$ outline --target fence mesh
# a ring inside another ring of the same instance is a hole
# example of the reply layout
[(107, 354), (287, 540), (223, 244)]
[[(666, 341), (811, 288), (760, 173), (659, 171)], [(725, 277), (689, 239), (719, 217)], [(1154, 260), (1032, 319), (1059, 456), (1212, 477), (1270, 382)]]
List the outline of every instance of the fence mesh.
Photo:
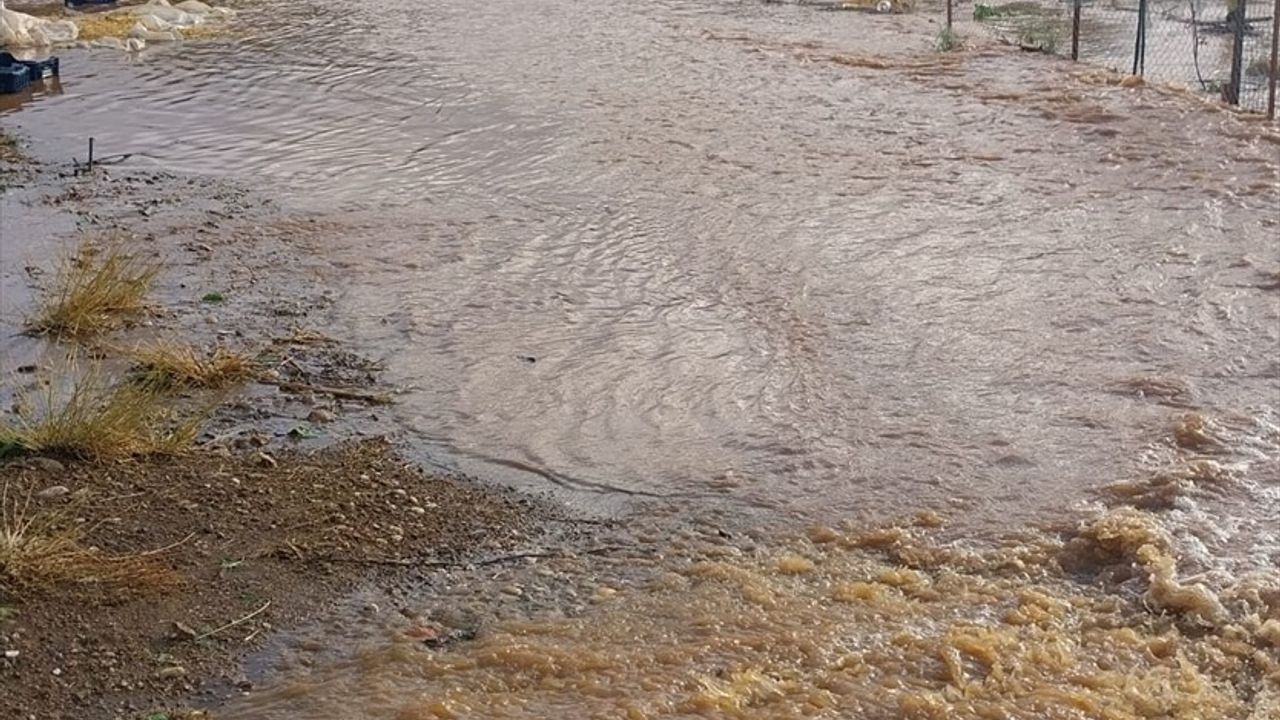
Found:
[[(1152, 82), (1177, 83), (1229, 102), (1236, 99), (1242, 108), (1260, 112), (1266, 111), (1271, 69), (1271, 41), (1274, 0), (1246, 0), (1242, 15), (1239, 0), (1081, 0), (1079, 11), (1078, 59), (1121, 72), (1141, 74)], [(1072, 53), (1075, 0), (1020, 0), (1012, 2), (977, 0), (972, 9), (973, 21), (988, 32), (1027, 49), (1065, 55)], [(1237, 27), (1242, 27), (1239, 97), (1232, 98), (1232, 69)], [(957, 18), (968, 7), (957, 2)]]

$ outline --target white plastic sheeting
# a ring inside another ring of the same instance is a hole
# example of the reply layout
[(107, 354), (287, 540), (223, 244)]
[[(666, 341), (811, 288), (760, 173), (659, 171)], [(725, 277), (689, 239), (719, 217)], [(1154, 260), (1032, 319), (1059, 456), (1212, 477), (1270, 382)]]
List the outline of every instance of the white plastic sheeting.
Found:
[(7, 9), (4, 5), (4, 0), (0, 0), (0, 45), (9, 48), (45, 47), (74, 42), (78, 36), (78, 27), (70, 20), (53, 20), (41, 18)]
[(129, 33), (130, 38), (152, 41), (173, 41), (182, 39), (182, 30), (199, 26), (205, 24), (208, 20), (229, 17), (234, 12), (227, 8), (213, 7), (197, 0), (185, 0), (174, 7), (166, 0), (150, 0), (147, 4), (130, 7), (122, 10), (138, 18), (138, 22)]

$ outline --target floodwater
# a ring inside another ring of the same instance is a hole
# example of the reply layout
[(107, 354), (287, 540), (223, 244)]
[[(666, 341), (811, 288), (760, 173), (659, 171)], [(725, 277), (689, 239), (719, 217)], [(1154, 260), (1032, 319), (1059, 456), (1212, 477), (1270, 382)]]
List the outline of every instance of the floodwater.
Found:
[[(424, 647), (391, 622), (368, 628), (345, 660), (315, 668), (297, 664), (285, 681), (228, 708), (225, 719), (294, 718), (433, 720), (444, 718), (710, 718), (1009, 719), (1061, 720), (1162, 718), (1268, 720), (1280, 712), (1280, 621), (1265, 614), (1276, 600), (1258, 578), (1242, 578), (1222, 594), (1179, 582), (1162, 564), (1173, 562), (1165, 534), (1135, 511), (1117, 511), (1102, 517), (1065, 546), (1033, 537), (985, 553), (965, 552), (932, 543), (923, 533), (899, 529), (858, 534), (814, 527), (806, 541), (755, 556), (671, 560), (669, 570), (622, 590), (604, 584), (592, 595), (593, 607), (580, 614), (493, 622), (478, 638), (454, 648)], [(1138, 601), (1120, 602), (1114, 575), (1152, 572), (1152, 589)], [(1051, 566), (1088, 568), (1086, 581), (1069, 581)]]
[[(1175, 94), (1120, 88), (1080, 67), (1000, 49), (938, 55), (929, 14), (886, 16), (737, 1), (548, 2), (428, 0), (292, 3), (266, 0), (245, 10), (238, 39), (152, 50), (140, 57), (68, 53), (62, 91), (7, 117), (42, 146), (76, 147), (92, 133), (102, 153), (135, 153), (134, 163), (263, 181), (292, 208), (342, 223), (327, 252), (346, 277), (338, 335), (386, 360), (412, 444), (443, 463), (560, 496), (586, 509), (712, 512), (730, 526), (758, 523), (799, 533), (814, 523), (876, 523), (929, 510), (945, 516), (950, 540), (997, 547), (1027, 531), (1037, 537), (1012, 559), (993, 549), (972, 562), (913, 560), (822, 535), (788, 550), (749, 548), (724, 560), (672, 559), (636, 590), (567, 618), (512, 621), (455, 653), (366, 636), (357, 658), (233, 707), (229, 718), (495, 717), (1268, 717), (1276, 688), (1277, 600), (1239, 580), (1280, 562), (1280, 148), (1274, 132)], [(1060, 528), (1096, 511), (1137, 504), (1146, 543), (1094, 538), (1109, 554), (1081, 575), (1062, 569)], [(1180, 585), (1164, 558), (1213, 579), (1217, 600)], [(1194, 631), (1141, 608), (1161, 609), (1217, 629)], [(1109, 562), (1142, 569), (1129, 578), (1102, 571)], [(924, 575), (883, 579), (904, 563)]]

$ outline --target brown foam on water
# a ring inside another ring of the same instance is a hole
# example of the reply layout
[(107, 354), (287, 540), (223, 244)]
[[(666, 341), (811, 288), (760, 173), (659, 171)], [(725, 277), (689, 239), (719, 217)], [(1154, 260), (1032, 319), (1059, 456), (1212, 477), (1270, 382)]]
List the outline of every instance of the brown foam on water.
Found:
[(1142, 509), (1153, 510), (1166, 510), (1172, 508), (1182, 499), (1199, 496), (1220, 495), (1235, 479), (1236, 472), (1229, 466), (1210, 459), (1201, 458), (1154, 474), (1144, 479), (1114, 483), (1104, 488), (1104, 492), (1112, 498)]
[[(1064, 539), (1030, 531), (994, 549), (966, 549), (931, 540), (928, 529), (892, 527), (857, 533), (822, 527), (784, 546), (713, 559), (674, 558), (641, 589), (609, 595), (575, 618), (538, 618), (501, 624), (468, 643), (434, 651), (403, 639), (367, 653), (332, 682), (293, 688), (289, 718), (618, 718), (703, 717), (726, 718), (1062, 718), (1231, 718), (1263, 720), (1280, 710), (1280, 588), (1274, 577), (1248, 577), (1214, 588), (1178, 577), (1175, 540), (1154, 515), (1128, 507), (1107, 512)], [(290, 689), (260, 695), (241, 717), (272, 717), (265, 712)]]

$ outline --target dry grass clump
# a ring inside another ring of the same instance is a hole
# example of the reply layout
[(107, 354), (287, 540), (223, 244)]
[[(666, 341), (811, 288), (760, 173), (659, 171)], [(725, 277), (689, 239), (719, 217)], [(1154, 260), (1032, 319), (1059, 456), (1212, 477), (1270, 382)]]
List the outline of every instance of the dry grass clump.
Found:
[(68, 368), (46, 384), (34, 407), (25, 397), (19, 404), (20, 410), (17, 422), (0, 425), (0, 451), (40, 453), (81, 458), (114, 458), (140, 455), (173, 453), (190, 445), (198, 433), (198, 418), (177, 423), (159, 388), (152, 383), (126, 383), (111, 385), (105, 381), (98, 366), (79, 373), (70, 362)]
[(92, 41), (105, 38), (118, 38), (123, 39), (129, 37), (132, 30), (138, 23), (138, 18), (132, 14), (124, 13), (94, 13), (73, 17), (79, 31), (78, 38), (82, 41)]
[(0, 130), (0, 162), (7, 163), (17, 162), (22, 159), (22, 154), (16, 138)]
[(113, 590), (137, 589), (167, 585), (175, 581), (173, 573), (155, 562), (154, 553), (116, 555), (85, 545), (83, 529), (65, 523), (57, 512), (32, 507), (30, 493), (21, 499), (11, 496), (8, 483), (0, 490), (0, 589), (13, 594), (61, 589), (69, 585), (106, 587)]
[(159, 342), (136, 348), (129, 353), (135, 364), (135, 370), (144, 380), (163, 386), (180, 386), (206, 388), (218, 388), (243, 381), (253, 376), (255, 370), (251, 358), (244, 354), (219, 346), (207, 350), (191, 346)]
[(59, 268), (53, 283), (40, 298), (34, 315), (27, 322), (27, 330), (33, 333), (77, 337), (115, 327), (125, 319), (144, 311), (145, 301), (159, 268), (155, 262), (126, 250), (118, 238), (100, 247), (86, 243)]

